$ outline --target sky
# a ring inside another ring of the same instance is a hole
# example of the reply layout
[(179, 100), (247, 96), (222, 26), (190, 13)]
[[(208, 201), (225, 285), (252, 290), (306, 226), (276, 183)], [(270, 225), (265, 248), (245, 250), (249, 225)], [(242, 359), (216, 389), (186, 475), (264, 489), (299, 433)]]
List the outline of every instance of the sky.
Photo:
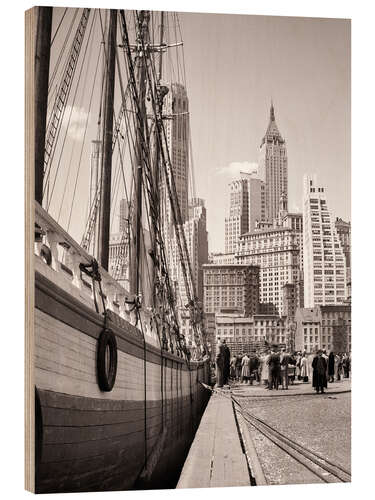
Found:
[(288, 183), (289, 207), (291, 211), (302, 210), (302, 181), (304, 173), (317, 173), (319, 183), (327, 188), (328, 203), (334, 215), (351, 221), (350, 80), (350, 21), (341, 19), (324, 19), (239, 15), (188, 14), (183, 12), (180, 17), (184, 42), (187, 85), (190, 102), (191, 129), (197, 194), (206, 200), (210, 251), (224, 250), (224, 218), (228, 211), (228, 184), (242, 170), (253, 169), (258, 161), (260, 143), (268, 124), (271, 98), (274, 104), (277, 125), (286, 142), (288, 158)]
[[(289, 211), (300, 211), (302, 206), (302, 181), (304, 173), (316, 173), (320, 184), (326, 188), (329, 206), (335, 216), (351, 221), (350, 112), (350, 21), (341, 19), (300, 18), (267, 16), (179, 13), (187, 89), (189, 100), (193, 167), (196, 190), (188, 194), (203, 198), (206, 202), (209, 251), (224, 251), (224, 221), (229, 209), (229, 183), (236, 178), (241, 170), (250, 171), (257, 167), (260, 143), (268, 124), (271, 98), (274, 104), (277, 125), (286, 142), (288, 158), (288, 183)], [(92, 97), (90, 90), (98, 60), (90, 44), (81, 47), (90, 63), (82, 71), (80, 88), (73, 106), (68, 107), (64, 118), (63, 133), (70, 115), (70, 126), (64, 146), (66, 153), (62, 165), (66, 173), (70, 168), (68, 181), (62, 173), (55, 184), (55, 205), (51, 207), (52, 213), (66, 229), (70, 218), (69, 232), (80, 242), (87, 210), (88, 174), (90, 148), (89, 142), (96, 138), (100, 80), (99, 75)], [(61, 31), (55, 41), (52, 69), (64, 37)], [(74, 189), (76, 193), (74, 210), (79, 209), (80, 217), (70, 216), (70, 199)], [(99, 16), (94, 27), (93, 45), (100, 41)], [(61, 8), (54, 16), (53, 34), (63, 12)], [(116, 223), (116, 205), (111, 216)], [(84, 137), (87, 143), (82, 150), (80, 144)], [(77, 170), (79, 161), (86, 169)], [(177, 41), (181, 38), (179, 34), (173, 36)], [(65, 20), (73, 14), (70, 9)], [(168, 49), (172, 52), (182, 49)]]

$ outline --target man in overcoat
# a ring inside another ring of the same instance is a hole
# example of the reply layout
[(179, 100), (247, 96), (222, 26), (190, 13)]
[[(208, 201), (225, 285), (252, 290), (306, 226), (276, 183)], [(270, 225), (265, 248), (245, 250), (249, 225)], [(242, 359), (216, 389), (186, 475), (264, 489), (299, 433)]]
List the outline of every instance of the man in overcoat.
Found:
[(276, 352), (274, 347), (271, 351), (271, 354), (267, 362), (269, 366), (269, 384), (268, 389), (271, 390), (274, 388), (278, 390), (279, 381), (280, 373), (280, 358), (278, 354)]
[(286, 390), (288, 390), (288, 380), (289, 382), (288, 373), (288, 367), (290, 363), (290, 356), (288, 352), (287, 353), (285, 348), (282, 348), (282, 353), (280, 357), (281, 373), (282, 388)]
[(223, 387), (223, 382), (224, 362), (224, 349), (223, 344), (220, 339), (219, 337), (218, 339), (217, 349), (216, 360), (216, 386), (220, 388)]
[(321, 350), (318, 350), (317, 353), (312, 362), (313, 374), (313, 380), (312, 384), (315, 389), (318, 395), (319, 391), (323, 394), (325, 392), (323, 388), (327, 388), (327, 379), (326, 375), (327, 371), (327, 363), (325, 359), (322, 355), (323, 354)]
[(329, 381), (330, 383), (334, 382), (335, 364), (335, 356), (333, 351), (332, 350), (329, 354), (328, 359), (328, 373)]
[(224, 362), (223, 371), (223, 385), (224, 385), (228, 384), (230, 372), (230, 350), (226, 343), (226, 341), (224, 338), (223, 343)]

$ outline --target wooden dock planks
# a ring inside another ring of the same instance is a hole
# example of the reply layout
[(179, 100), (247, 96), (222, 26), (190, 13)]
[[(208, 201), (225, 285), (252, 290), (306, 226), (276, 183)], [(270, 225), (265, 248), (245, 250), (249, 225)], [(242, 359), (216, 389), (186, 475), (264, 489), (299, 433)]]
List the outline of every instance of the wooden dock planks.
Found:
[(246, 458), (241, 447), (233, 411), (232, 403), (228, 395), (214, 394), (209, 401), (187, 458), (184, 465), (177, 488), (193, 488), (239, 486), (250, 486), (250, 481)]

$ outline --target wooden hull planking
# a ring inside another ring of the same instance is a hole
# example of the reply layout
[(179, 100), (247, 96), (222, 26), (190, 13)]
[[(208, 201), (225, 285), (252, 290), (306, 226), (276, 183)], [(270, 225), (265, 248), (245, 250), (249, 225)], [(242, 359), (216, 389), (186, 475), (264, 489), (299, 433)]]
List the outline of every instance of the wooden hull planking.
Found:
[(183, 359), (144, 342), (139, 330), (130, 324), (119, 323), (112, 314), (107, 324), (115, 333), (118, 349), (118, 365), (115, 386), (111, 392), (101, 392), (97, 384), (96, 367), (96, 344), (103, 327), (103, 316), (88, 308), (44, 276), (36, 272), (35, 303), (35, 365), (36, 403), (36, 492), (41, 493), (116, 490), (139, 488), (170, 488), (174, 486), (210, 394), (199, 382), (209, 383), (209, 362), (190, 362), (190, 369)]

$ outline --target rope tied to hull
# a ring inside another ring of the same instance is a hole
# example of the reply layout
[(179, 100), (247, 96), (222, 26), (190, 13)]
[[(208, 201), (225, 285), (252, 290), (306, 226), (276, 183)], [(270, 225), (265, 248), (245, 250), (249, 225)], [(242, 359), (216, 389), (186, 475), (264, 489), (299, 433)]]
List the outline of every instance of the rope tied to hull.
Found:
[(79, 266), (80, 271), (84, 273), (89, 276), (92, 280), (93, 294), (93, 298), (95, 306), (96, 312), (99, 313), (99, 309), (96, 296), (95, 282), (98, 282), (99, 286), (99, 293), (101, 297), (103, 309), (103, 312), (105, 320), (105, 327), (106, 323), (107, 316), (104, 298), (101, 283), (102, 280), (97, 260), (93, 258), (90, 263), (86, 264), (84, 263), (80, 263)]

